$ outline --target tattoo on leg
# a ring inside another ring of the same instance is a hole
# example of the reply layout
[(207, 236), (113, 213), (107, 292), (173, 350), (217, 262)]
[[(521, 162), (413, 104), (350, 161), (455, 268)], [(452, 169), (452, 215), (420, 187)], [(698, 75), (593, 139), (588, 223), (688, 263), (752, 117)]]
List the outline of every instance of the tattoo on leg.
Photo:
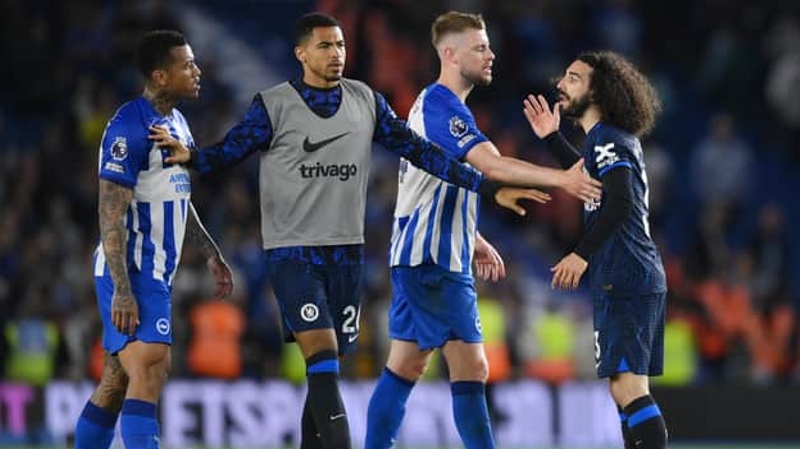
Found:
[(106, 353), (105, 355), (103, 372), (100, 383), (95, 390), (91, 398), (92, 402), (99, 407), (106, 409), (114, 413), (119, 413), (125, 396), (128, 383), (128, 377), (123, 368), (117, 356), (112, 356)]

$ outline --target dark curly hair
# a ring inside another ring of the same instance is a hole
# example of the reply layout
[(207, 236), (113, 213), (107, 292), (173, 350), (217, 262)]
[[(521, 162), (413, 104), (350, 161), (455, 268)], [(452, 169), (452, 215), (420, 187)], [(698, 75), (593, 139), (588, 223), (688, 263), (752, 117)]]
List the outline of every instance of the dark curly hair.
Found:
[(661, 111), (661, 104), (656, 91), (650, 82), (634, 65), (619, 54), (610, 51), (583, 52), (576, 58), (593, 68), (590, 87), (592, 94), (592, 100), (601, 110), (604, 122), (640, 137), (647, 135), (654, 127), (656, 118)]

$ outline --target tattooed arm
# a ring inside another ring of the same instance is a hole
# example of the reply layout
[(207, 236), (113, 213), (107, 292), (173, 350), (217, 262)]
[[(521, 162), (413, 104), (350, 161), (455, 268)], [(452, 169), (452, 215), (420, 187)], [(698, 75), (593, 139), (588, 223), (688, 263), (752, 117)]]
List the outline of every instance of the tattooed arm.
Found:
[(232, 271), (224, 259), (220, 250), (203, 225), (192, 203), (189, 204), (190, 213), (187, 221), (186, 238), (189, 243), (198, 247), (206, 259), (207, 265), (215, 279), (216, 286), (215, 297), (220, 298), (227, 298), (232, 292), (233, 288)]
[(125, 216), (133, 197), (132, 189), (104, 179), (100, 179), (98, 205), (100, 234), (107, 266), (114, 285), (114, 291), (112, 299), (112, 322), (119, 331), (125, 334), (133, 334), (139, 322), (138, 305), (132, 291), (128, 272), (126, 252), (126, 242), (127, 230), (125, 226)]

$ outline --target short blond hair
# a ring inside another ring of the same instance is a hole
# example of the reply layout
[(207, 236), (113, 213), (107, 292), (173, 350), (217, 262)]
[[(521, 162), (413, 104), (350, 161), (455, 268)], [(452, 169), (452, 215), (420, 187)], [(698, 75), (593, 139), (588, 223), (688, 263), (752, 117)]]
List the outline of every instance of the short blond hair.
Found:
[(431, 27), (431, 38), (433, 46), (436, 47), (445, 36), (452, 33), (459, 33), (469, 29), (474, 29), (481, 30), (485, 29), (485, 23), (481, 14), (474, 14), (455, 11), (450, 11), (437, 17)]

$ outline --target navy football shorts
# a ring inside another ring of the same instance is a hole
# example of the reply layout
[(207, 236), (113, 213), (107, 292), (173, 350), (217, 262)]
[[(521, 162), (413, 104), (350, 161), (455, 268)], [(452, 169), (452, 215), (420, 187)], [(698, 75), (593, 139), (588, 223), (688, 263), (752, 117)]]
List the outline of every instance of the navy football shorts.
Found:
[(360, 303), (363, 290), (363, 265), (336, 266), (332, 265), (317, 265), (290, 259), (267, 262), (268, 272), (281, 311), (285, 341), (293, 342), (295, 333), (311, 330), (332, 328), (336, 332), (340, 355), (353, 351), (356, 347), (359, 333)]
[(609, 377), (622, 372), (630, 372), (640, 375), (656, 376), (663, 374), (665, 308), (666, 300), (666, 292), (657, 294), (630, 296), (615, 296), (605, 295), (594, 299), (594, 335), (595, 358), (597, 373), (600, 378)]

